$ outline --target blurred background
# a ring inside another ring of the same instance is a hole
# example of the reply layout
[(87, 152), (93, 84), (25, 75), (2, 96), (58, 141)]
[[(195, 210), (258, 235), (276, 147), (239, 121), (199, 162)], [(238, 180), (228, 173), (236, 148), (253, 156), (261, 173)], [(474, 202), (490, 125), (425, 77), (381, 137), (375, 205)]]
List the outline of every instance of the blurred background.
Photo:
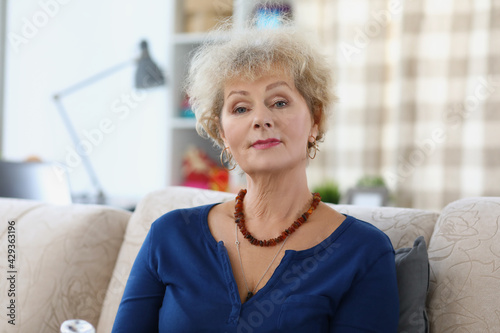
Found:
[[(355, 203), (355, 198), (366, 204), (382, 204), (438, 210), (451, 201), (468, 196), (500, 196), (500, 0), (421, 0), (314, 0), (270, 1), (132, 0), (0, 0), (0, 157), (2, 161), (21, 163), (50, 163), (53, 173), (70, 184), (72, 200), (78, 202), (96, 202), (100, 192), (105, 194), (106, 203), (130, 207), (148, 192), (170, 185), (185, 185), (232, 191), (245, 185), (236, 170), (228, 174), (219, 161), (219, 154), (208, 141), (198, 137), (187, 97), (181, 89), (190, 52), (200, 44), (208, 31), (221, 19), (233, 19), (235, 29), (251, 16), (261, 17), (260, 24), (264, 27), (280, 28), (273, 17), (288, 16), (301, 28), (315, 34), (335, 73), (335, 92), (339, 99), (329, 120), (329, 130), (317, 156), (308, 167), (310, 187), (332, 192), (331, 200)], [(135, 84), (139, 59), (144, 59), (141, 41), (147, 41), (149, 58), (164, 76), (164, 82), (144, 89)], [(60, 94), (82, 81), (84, 86), (69, 94)]]

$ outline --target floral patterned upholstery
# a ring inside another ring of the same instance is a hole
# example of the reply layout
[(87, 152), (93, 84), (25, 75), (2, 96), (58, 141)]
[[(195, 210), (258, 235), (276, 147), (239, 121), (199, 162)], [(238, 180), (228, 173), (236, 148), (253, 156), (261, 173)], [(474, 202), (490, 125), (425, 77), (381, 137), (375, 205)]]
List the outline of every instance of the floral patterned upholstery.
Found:
[[(69, 205), (59, 206), (28, 200), (1, 198), (0, 203), (0, 216), (2, 224), (0, 228), (0, 265), (2, 273), (2, 282), (0, 286), (3, 314), (0, 324), (0, 332), (51, 332), (58, 332), (62, 322), (71, 318), (80, 318), (96, 325), (100, 315), (102, 304), (121, 244), (130, 213), (102, 206), (80, 205)], [(4, 283), (7, 270), (7, 221), (15, 221), (16, 237), (16, 264), (15, 298), (16, 314), (15, 325), (9, 324), (5, 315), (7, 296), (8, 283)]]
[(430, 282), (430, 289), (427, 300), (432, 332), (500, 332), (500, 234), (499, 230), (500, 222), (500, 198), (483, 198), (462, 199), (449, 204), (443, 211), (436, 224), (431, 242), (428, 248), (431, 271)]

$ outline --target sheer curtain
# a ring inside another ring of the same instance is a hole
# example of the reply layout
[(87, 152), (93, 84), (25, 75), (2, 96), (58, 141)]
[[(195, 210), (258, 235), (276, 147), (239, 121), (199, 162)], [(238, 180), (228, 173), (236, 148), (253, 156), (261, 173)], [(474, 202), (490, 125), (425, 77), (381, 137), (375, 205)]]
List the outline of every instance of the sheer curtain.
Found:
[[(327, 135), (320, 154), (310, 165), (309, 174), (312, 185), (328, 178), (336, 180), (344, 191), (365, 175), (383, 176), (392, 193), (394, 205), (438, 210), (451, 201), (468, 196), (500, 196), (500, 1), (494, 0), (318, 0), (312, 3), (321, 19), (309, 22), (307, 27), (316, 29), (328, 54), (332, 55), (332, 65), (335, 70), (336, 92), (340, 99), (334, 110)], [(304, 0), (298, 0), (298, 9), (306, 4)]]

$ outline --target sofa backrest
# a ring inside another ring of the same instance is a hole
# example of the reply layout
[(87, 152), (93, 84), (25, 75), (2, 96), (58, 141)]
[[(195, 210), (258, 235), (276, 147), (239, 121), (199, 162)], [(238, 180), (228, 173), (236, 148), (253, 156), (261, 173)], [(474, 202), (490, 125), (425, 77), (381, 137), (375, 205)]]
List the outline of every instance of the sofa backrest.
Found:
[[(82, 319), (97, 325), (103, 301), (131, 213), (103, 206), (91, 205), (53, 205), (36, 201), (17, 199), (0, 199), (0, 245), (0, 266), (2, 274), (8, 274), (9, 280), (3, 275), (0, 285), (3, 318), (0, 322), (0, 332), (59, 332), (61, 323), (68, 319)], [(7, 262), (9, 249), (11, 255), (15, 255), (15, 261)], [(5, 311), (13, 315), (6, 318)], [(15, 304), (11, 309), (4, 308)], [(7, 320), (14, 320), (11, 325)]]
[[(149, 194), (139, 203), (128, 225), (125, 237), (103, 306), (103, 311), (98, 325), (97, 332), (110, 332), (133, 263), (151, 225), (158, 217), (173, 209), (191, 207), (230, 200), (234, 200), (234, 194), (182, 187), (171, 187), (166, 189)], [(385, 207), (377, 208), (368, 208), (344, 205), (333, 206), (341, 212), (349, 214), (366, 221), (372, 223), (385, 232), (390, 238), (395, 248), (412, 246), (414, 241), (419, 235), (423, 235), (428, 245), (438, 213), (421, 210)]]
[(423, 236), (428, 247), (435, 225), (440, 214), (430, 211), (415, 209), (388, 207), (367, 207), (347, 205), (331, 205), (339, 212), (353, 216), (361, 220), (371, 223), (388, 235), (395, 250), (396, 249), (407, 247), (412, 247), (415, 240), (418, 236)]

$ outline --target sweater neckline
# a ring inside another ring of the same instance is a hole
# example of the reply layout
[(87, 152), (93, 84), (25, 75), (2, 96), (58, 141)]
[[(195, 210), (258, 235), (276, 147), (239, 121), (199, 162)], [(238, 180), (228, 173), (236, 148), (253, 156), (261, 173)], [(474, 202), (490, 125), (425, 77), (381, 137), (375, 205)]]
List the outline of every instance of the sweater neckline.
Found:
[[(294, 258), (304, 258), (312, 256), (317, 254), (326, 249), (344, 232), (349, 228), (349, 227), (355, 220), (351, 215), (343, 214), (346, 218), (334, 231), (323, 240), (317, 244), (310, 248), (303, 250), (293, 250), (289, 249), (285, 251), (284, 258), (292, 254)], [(202, 226), (202, 230), (208, 242), (212, 247), (216, 248), (219, 244), (224, 245), (223, 241), (217, 242), (213, 236), (209, 228), (208, 223), (208, 215), (211, 209), (217, 205), (223, 203), (221, 202), (210, 204), (205, 206), (205, 208), (200, 215), (200, 222)]]

